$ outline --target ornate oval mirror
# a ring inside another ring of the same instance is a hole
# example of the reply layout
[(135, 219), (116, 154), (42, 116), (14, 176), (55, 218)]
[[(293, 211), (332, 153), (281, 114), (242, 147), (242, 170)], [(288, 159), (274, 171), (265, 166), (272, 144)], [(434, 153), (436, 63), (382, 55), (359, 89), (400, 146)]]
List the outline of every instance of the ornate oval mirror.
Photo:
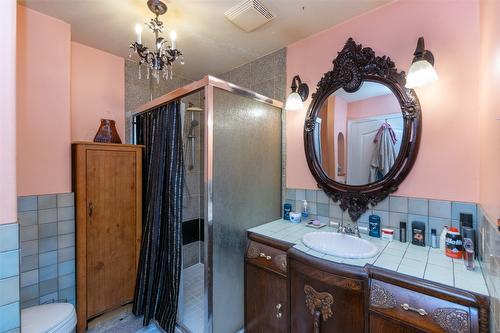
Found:
[(306, 155), (309, 167), (320, 188), (335, 201), (340, 201), (340, 207), (348, 212), (352, 220), (356, 221), (369, 207), (375, 205), (397, 189), (412, 168), (418, 152), (421, 128), (421, 118), (420, 105), (414, 91), (405, 87), (405, 73), (396, 69), (393, 61), (388, 56), (377, 57), (372, 49), (356, 44), (351, 37), (333, 62), (333, 69), (325, 74), (318, 84), (307, 114), (304, 131), (304, 139)]

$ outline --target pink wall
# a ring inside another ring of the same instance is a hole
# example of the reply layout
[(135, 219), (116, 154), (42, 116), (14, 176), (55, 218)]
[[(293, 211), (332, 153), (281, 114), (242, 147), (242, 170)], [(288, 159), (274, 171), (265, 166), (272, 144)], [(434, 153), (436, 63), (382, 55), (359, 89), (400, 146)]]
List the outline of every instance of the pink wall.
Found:
[(18, 5), (18, 22), (17, 47), (18, 51), (17, 82), (17, 196), (68, 192), (72, 191), (71, 176), (71, 141), (92, 141), (97, 130), (101, 117), (115, 119), (119, 135), (124, 141), (124, 59), (71, 41), (71, 28), (69, 24)]
[(123, 143), (125, 139), (125, 123), (124, 102), (125, 96), (124, 59), (116, 56), (72, 41), (71, 47), (71, 141), (92, 141), (97, 131), (101, 118), (115, 119), (118, 132)]
[(17, 50), (18, 54), (17, 77), (17, 194), (21, 196), (26, 195), (67, 192), (71, 191), (71, 155), (70, 144), (71, 140), (70, 115), (70, 25), (61, 21), (18, 5), (18, 41)]
[(493, 222), (500, 218), (500, 114), (500, 97), (498, 93), (498, 88), (500, 84), (500, 3), (497, 1), (481, 1), (481, 38), (482, 70), (480, 117), (480, 203), (486, 214)]
[(400, 107), (398, 101), (394, 95), (386, 95), (382, 96), (377, 96), (362, 100), (349, 103), (348, 106), (347, 119), (357, 119), (376, 116), (392, 114), (397, 113), (401, 113)]
[(5, 223), (12, 223), (17, 220), (16, 177), (16, 66), (16, 0), (4, 0), (2, 3), (2, 9), (0, 12), (0, 39), (2, 42), (2, 50), (0, 54), (0, 100), (2, 103), (2, 107), (0, 127), (0, 173), (1, 177), (0, 186), (0, 224)]
[[(428, 1), (402, 0), (390, 4), (288, 46), (287, 53), (287, 82), (291, 82), (292, 75), (298, 74), (312, 89), (325, 72), (332, 69), (331, 61), (341, 49), (348, 37), (353, 37), (356, 42), (372, 47), (378, 55), (389, 55), (401, 70), (408, 69), (419, 36), (425, 36), (426, 46), (433, 51), (436, 59), (436, 67), (440, 80), (431, 85), (417, 89), (423, 112), (423, 127), (420, 153), (413, 170), (400, 187), (398, 195), (477, 202), (479, 198), (479, 139), (477, 135), (469, 135), (479, 131), (478, 105), (479, 101), (478, 91), (479, 73), (476, 63), (479, 58), (479, 3), (475, 1), (455, 1), (452, 6), (448, 1)], [(316, 183), (311, 175), (304, 156), (303, 141), (303, 126), (306, 110), (286, 113), (287, 151), (287, 188), (316, 188)]]

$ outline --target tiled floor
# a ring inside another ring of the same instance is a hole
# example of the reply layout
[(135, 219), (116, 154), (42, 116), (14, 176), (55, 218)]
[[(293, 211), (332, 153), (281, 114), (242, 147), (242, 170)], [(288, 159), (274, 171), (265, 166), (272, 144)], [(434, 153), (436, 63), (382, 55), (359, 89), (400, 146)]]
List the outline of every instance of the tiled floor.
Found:
[[(204, 283), (204, 265), (199, 263), (183, 270), (183, 290), (182, 301), (179, 310), (179, 322), (193, 333), (203, 333), (204, 329), (204, 310), (203, 305)], [(136, 317), (132, 314), (130, 304), (108, 314), (99, 317), (89, 323), (88, 333), (162, 333), (153, 323), (146, 327), (142, 327), (142, 317)]]
[(198, 263), (183, 270), (183, 305), (181, 302), (181, 307), (179, 310), (179, 322), (193, 333), (203, 333), (204, 329), (204, 310), (203, 306), (204, 286), (204, 264)]

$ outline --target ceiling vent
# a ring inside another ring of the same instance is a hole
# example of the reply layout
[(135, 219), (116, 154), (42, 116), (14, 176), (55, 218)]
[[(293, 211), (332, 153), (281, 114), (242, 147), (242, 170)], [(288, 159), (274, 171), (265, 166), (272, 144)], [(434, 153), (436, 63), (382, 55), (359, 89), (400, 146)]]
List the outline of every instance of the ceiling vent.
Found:
[(224, 13), (227, 19), (237, 26), (243, 30), (247, 32), (251, 32), (265, 24), (270, 21), (274, 19), (275, 17), (260, 1), (256, 0), (244, 0), (239, 3)]

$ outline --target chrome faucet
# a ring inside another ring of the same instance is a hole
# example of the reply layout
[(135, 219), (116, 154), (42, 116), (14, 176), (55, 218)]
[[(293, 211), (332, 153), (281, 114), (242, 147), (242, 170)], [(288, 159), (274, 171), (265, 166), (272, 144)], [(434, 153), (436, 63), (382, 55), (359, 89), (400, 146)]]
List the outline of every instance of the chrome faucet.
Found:
[(352, 226), (344, 224), (343, 220), (340, 221), (342, 222), (338, 222), (330, 221), (330, 226), (335, 227), (337, 228), (337, 232), (343, 234), (345, 234), (354, 235), (360, 238), (362, 238), (361, 237), (358, 226), (356, 225)]

